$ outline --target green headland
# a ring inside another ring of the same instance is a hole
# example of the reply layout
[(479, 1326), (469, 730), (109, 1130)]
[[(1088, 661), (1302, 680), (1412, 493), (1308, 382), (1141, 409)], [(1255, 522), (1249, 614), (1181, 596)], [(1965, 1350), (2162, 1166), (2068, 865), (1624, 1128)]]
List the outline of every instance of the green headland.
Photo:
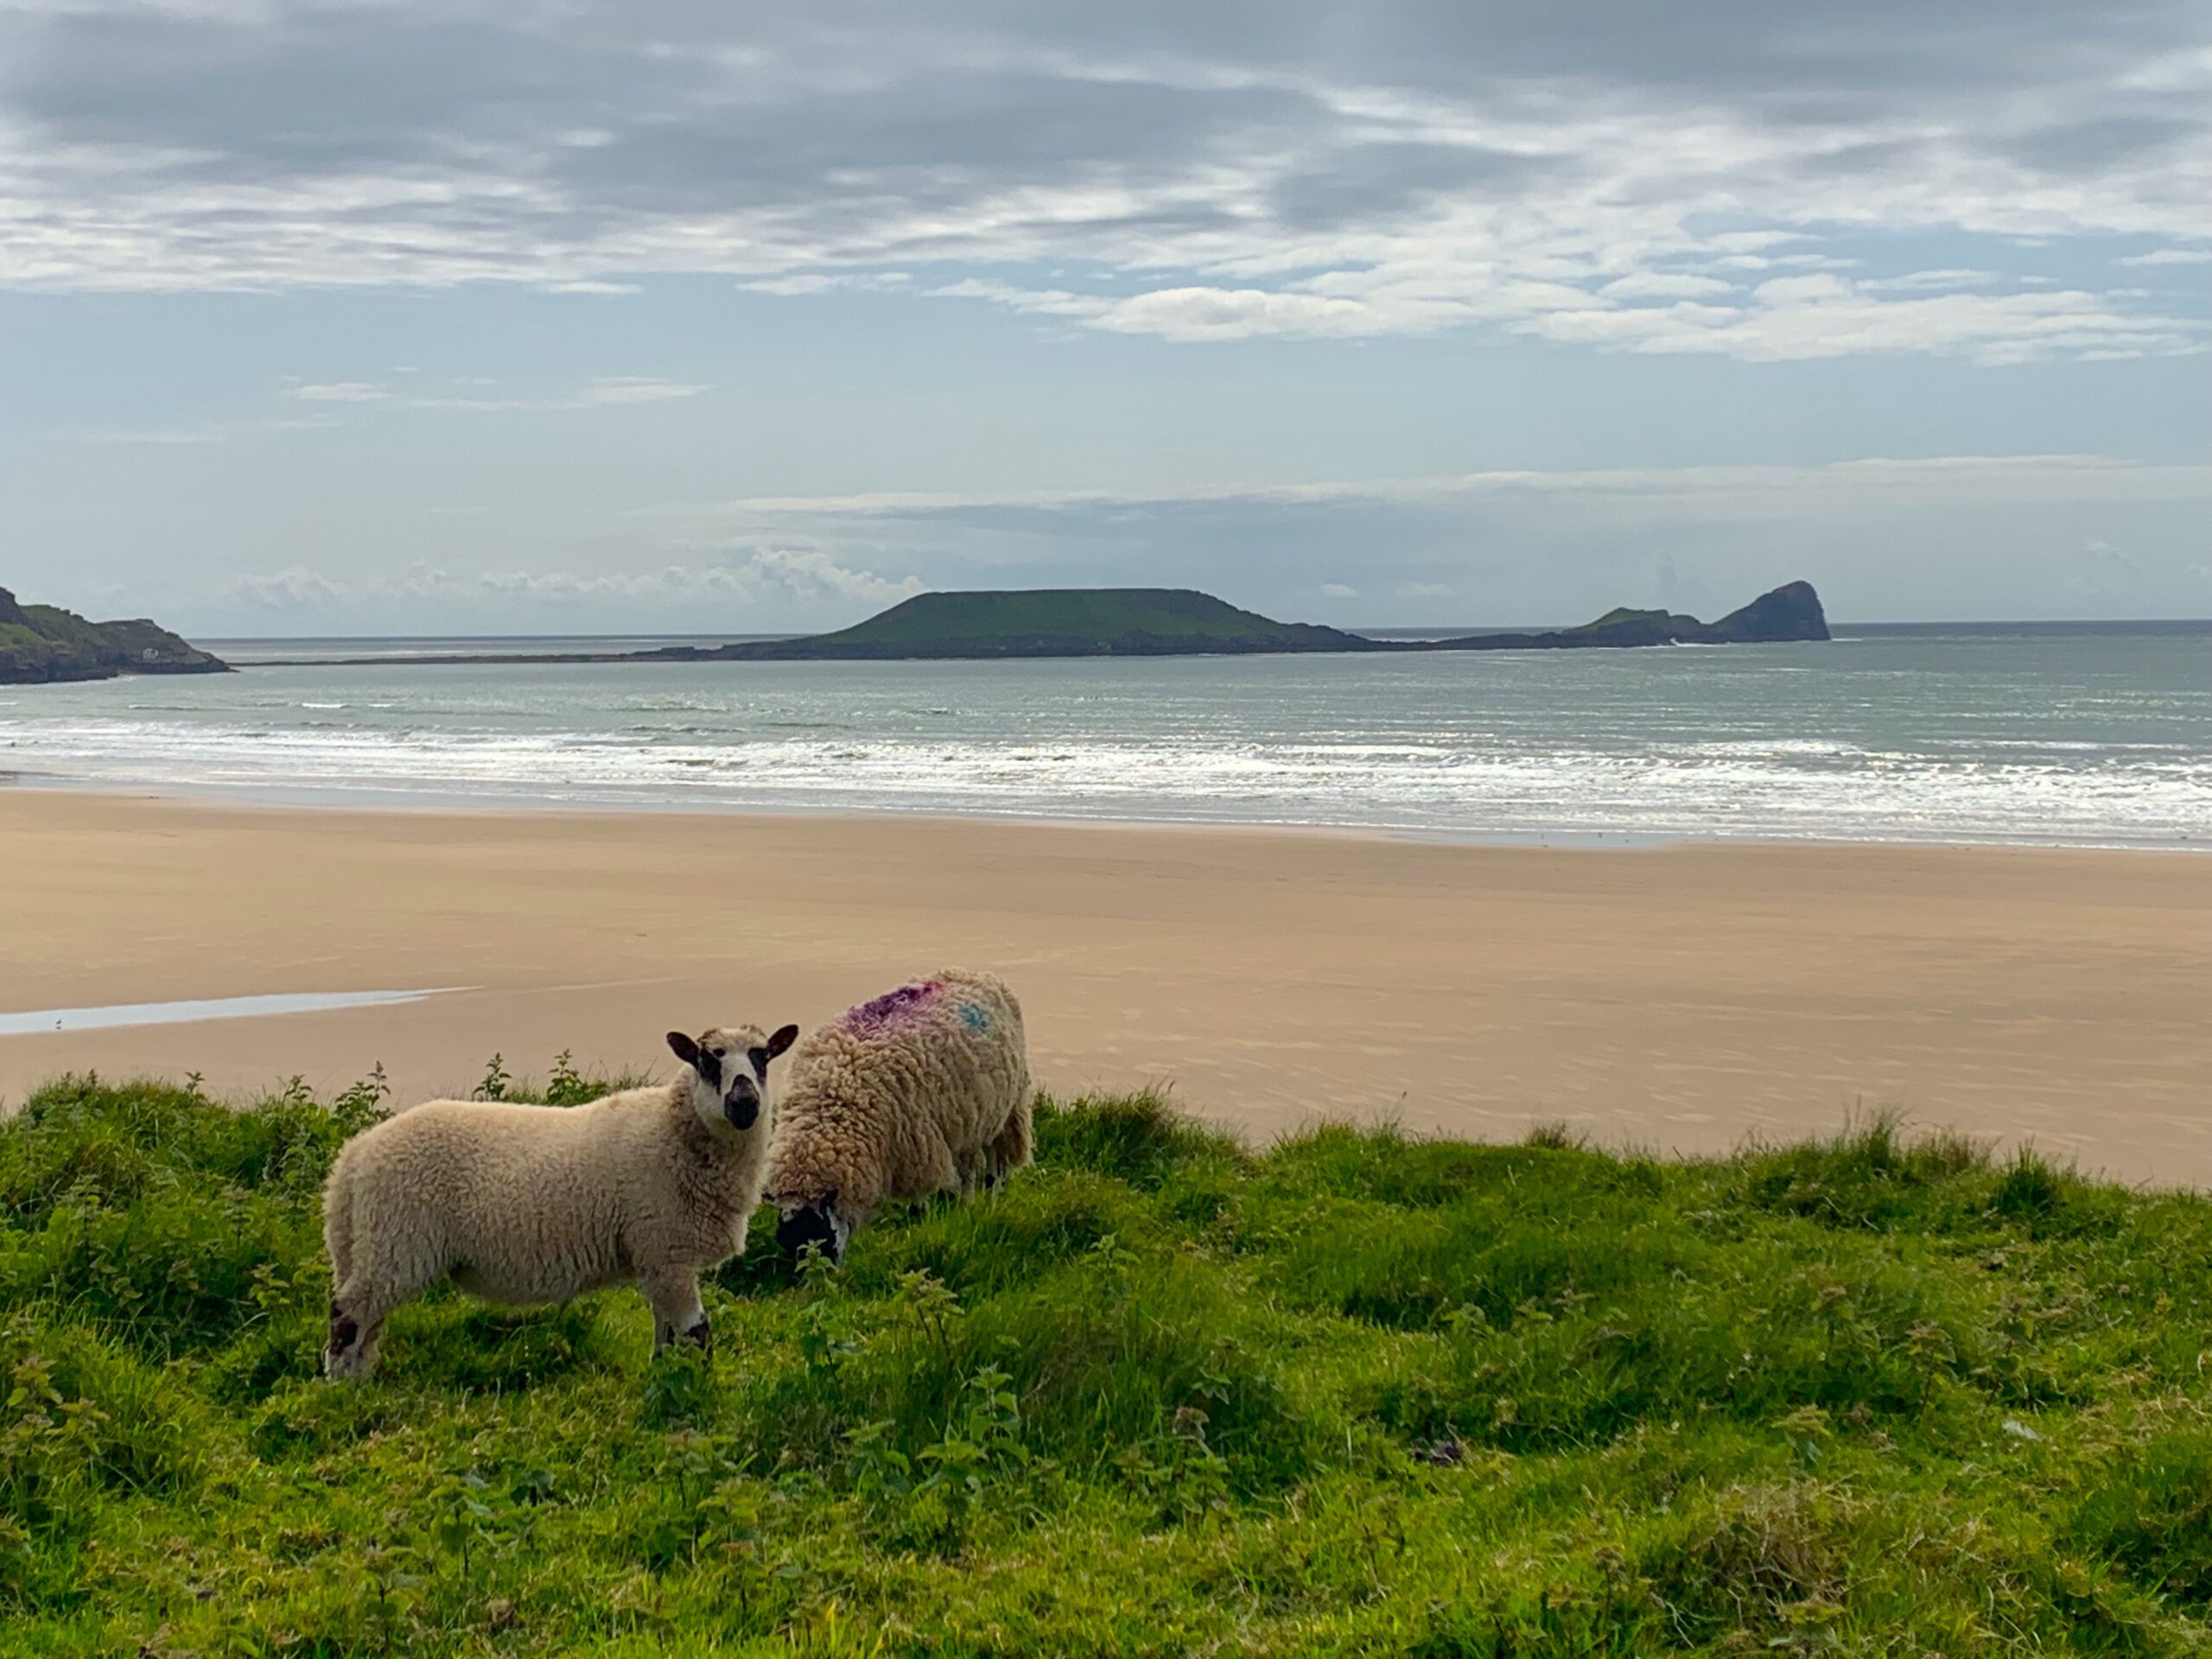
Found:
[(227, 671), (227, 664), (145, 618), (97, 623), (57, 607), (19, 604), (11, 592), (0, 588), (0, 684), (105, 679), (128, 673), (158, 674)]

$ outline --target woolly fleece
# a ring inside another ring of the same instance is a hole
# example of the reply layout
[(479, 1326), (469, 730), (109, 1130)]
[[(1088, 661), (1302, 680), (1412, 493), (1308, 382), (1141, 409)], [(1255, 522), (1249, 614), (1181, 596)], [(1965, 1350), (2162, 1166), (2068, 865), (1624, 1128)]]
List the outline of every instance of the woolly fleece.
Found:
[(832, 1192), (855, 1228), (886, 1198), (915, 1199), (941, 1192), (968, 1192), (1031, 1160), (1031, 1084), (1021, 1009), (1011, 989), (995, 974), (950, 968), (852, 1008), (798, 1044), (782, 1102), (763, 1196), (779, 1206), (816, 1204)]
[[(425, 1103), (364, 1130), (341, 1149), (325, 1185), (325, 1237), (333, 1268), (332, 1334), (325, 1366), (333, 1375), (363, 1374), (372, 1366), (383, 1322), (393, 1309), (445, 1277), (483, 1299), (512, 1304), (557, 1302), (626, 1281), (637, 1281), (654, 1309), (657, 1345), (708, 1336), (696, 1273), (743, 1250), (772, 1131), (773, 1099), (764, 1087), (758, 1116), (741, 1132), (721, 1116), (722, 1097), (687, 1065), (671, 1084), (622, 1092), (575, 1109), (444, 1100)], [(733, 1068), (766, 1040), (755, 1027), (709, 1031), (702, 1042), (727, 1052)]]

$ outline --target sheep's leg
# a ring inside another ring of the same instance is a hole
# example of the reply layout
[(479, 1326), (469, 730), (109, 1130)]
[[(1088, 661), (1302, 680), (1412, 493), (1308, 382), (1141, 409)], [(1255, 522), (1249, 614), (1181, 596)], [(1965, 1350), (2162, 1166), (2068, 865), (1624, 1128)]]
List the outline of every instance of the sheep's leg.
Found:
[(366, 1376), (374, 1367), (385, 1318), (406, 1297), (391, 1294), (387, 1288), (364, 1283), (357, 1279), (340, 1287), (333, 1295), (327, 1338), (323, 1357), (323, 1374), (331, 1379)]
[(353, 1274), (353, 1234), (350, 1192), (334, 1189), (326, 1200), (325, 1243), (331, 1264), (333, 1287), (345, 1283)]
[(380, 1319), (363, 1328), (359, 1341), (359, 1374), (365, 1376), (372, 1373), (377, 1363), (385, 1323)]
[(972, 1175), (967, 1162), (955, 1156), (947, 1142), (940, 1136), (932, 1135), (924, 1154), (929, 1166), (925, 1173), (924, 1190), (930, 1193), (955, 1193), (964, 1198), (972, 1190)]
[(359, 1375), (365, 1347), (359, 1322), (346, 1313), (337, 1292), (354, 1278), (352, 1194), (342, 1164), (326, 1190), (324, 1236), (331, 1268), (330, 1324), (322, 1363), (324, 1376)]
[(640, 1275), (640, 1287), (653, 1312), (656, 1353), (680, 1341), (705, 1349), (710, 1345), (710, 1326), (701, 1300), (696, 1271), (688, 1268), (655, 1270)]
[[(334, 1283), (328, 1335), (324, 1354), (324, 1374), (329, 1377), (365, 1376), (373, 1369), (385, 1323), (392, 1312), (445, 1275), (452, 1264), (444, 1242), (415, 1222), (380, 1229), (348, 1226), (338, 1231), (352, 1260)], [(334, 1243), (334, 1258), (341, 1252)]]
[(989, 1148), (986, 1186), (995, 1187), (1008, 1173), (1030, 1163), (1033, 1156), (1033, 1117), (1029, 1103), (1026, 1098), (1012, 1115)]

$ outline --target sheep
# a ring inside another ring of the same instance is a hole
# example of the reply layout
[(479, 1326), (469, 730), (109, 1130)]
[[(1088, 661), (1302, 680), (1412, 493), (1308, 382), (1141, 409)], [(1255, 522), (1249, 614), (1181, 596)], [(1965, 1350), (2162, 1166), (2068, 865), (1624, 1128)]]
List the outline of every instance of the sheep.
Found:
[(697, 1272), (743, 1250), (775, 1116), (767, 1068), (798, 1037), (796, 1025), (767, 1035), (751, 1025), (711, 1028), (696, 1039), (672, 1031), (665, 1039), (684, 1068), (671, 1083), (620, 1092), (574, 1109), (436, 1099), (367, 1128), (341, 1147), (324, 1188), (325, 1239), (334, 1276), (325, 1375), (363, 1376), (373, 1368), (385, 1320), (395, 1308), (445, 1277), (487, 1300), (519, 1305), (558, 1302), (629, 1279), (638, 1282), (654, 1313), (656, 1352), (679, 1340), (703, 1348), (711, 1336), (698, 1291)]
[(795, 1253), (811, 1244), (840, 1261), (850, 1235), (887, 1198), (918, 1199), (943, 1191), (968, 1195), (1030, 1161), (1032, 1153), (1031, 1087), (1021, 1010), (1004, 981), (987, 972), (948, 969), (859, 1005), (809, 1035), (794, 1056), (770, 1154), (763, 1198), (779, 1209), (778, 1243)]

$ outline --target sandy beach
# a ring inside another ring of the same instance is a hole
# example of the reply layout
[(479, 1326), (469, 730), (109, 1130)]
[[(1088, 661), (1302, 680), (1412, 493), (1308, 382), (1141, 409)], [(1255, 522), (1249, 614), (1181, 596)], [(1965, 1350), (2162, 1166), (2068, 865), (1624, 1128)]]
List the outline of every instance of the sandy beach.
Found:
[(66, 1069), (204, 1075), (211, 1090), (254, 1090), (295, 1073), (328, 1091), (382, 1062), (403, 1097), (467, 1089), (495, 1050), (514, 1071), (540, 1074), (564, 1047), (585, 1065), (664, 1065), (660, 1033), (730, 1018), (814, 1022), (907, 976), (953, 962), (999, 968), (1024, 995), (1041, 1081), (1060, 1093), (1167, 1082), (1187, 1108), (1262, 1136), (1325, 1115), (1499, 1138), (1554, 1120), (1617, 1143), (1689, 1151), (1829, 1130), (1875, 1110), (2041, 1147), (2131, 1179), (2212, 1183), (2212, 862), (2187, 854), (1702, 843), (1642, 850), (1555, 851), (1304, 832), (855, 817), (359, 812), (16, 790), (0, 797), (8, 923), (0, 942), (0, 1013), (287, 993), (467, 988), (403, 1006), (0, 1038), (0, 1100)]

